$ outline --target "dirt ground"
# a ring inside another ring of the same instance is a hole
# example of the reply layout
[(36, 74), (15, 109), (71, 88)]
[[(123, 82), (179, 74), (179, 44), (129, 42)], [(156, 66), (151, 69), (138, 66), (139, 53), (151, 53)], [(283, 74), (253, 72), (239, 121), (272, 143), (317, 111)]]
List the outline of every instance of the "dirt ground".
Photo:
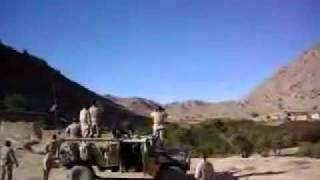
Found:
[[(214, 165), (217, 175), (217, 180), (320, 180), (320, 160), (307, 158), (283, 157), (276, 157), (262, 158), (258, 156), (254, 156), (248, 159), (242, 159), (238, 157), (220, 158), (215, 158), (209, 159)], [(42, 156), (24, 152), (25, 151), (19, 151), (17, 152), (20, 163), (20, 167), (14, 170), (14, 180), (41, 180)], [(63, 168), (59, 169), (54, 169), (49, 180), (62, 180), (67, 179), (67, 172)], [(190, 174), (192, 174), (199, 159), (193, 159)]]
[[(214, 159), (209, 159), (213, 164), (215, 169), (217, 172), (217, 179), (220, 180), (320, 180), (320, 173), (319, 169), (320, 165), (320, 160), (307, 158), (285, 157), (275, 157), (263, 158), (259, 156), (254, 156), (248, 159), (242, 159), (238, 157), (234, 157)], [(193, 172), (197, 163), (198, 159), (193, 159), (192, 166)]]
[[(263, 158), (259, 156), (253, 156), (247, 159), (243, 159), (235, 156), (236, 157), (220, 158), (210, 158), (209, 161), (212, 162), (216, 171), (216, 180), (320, 180), (320, 160), (308, 158), (286, 157), (273, 157)], [(33, 154), (25, 151), (20, 150), (16, 151), (20, 164), (19, 168), (14, 168), (14, 180), (41, 180), (42, 174), (42, 155)], [(53, 169), (49, 180), (65, 180), (67, 176), (67, 171), (62, 168), (58, 169)], [(199, 159), (192, 159), (191, 170), (189, 173), (191, 178), (196, 165), (199, 161)], [(282, 151), (285, 154), (293, 154), (298, 150), (294, 148)], [(43, 149), (43, 144), (34, 146), (37, 149)], [(46, 133), (45, 135), (46, 139), (52, 133)], [(133, 174), (121, 175), (133, 177)]]

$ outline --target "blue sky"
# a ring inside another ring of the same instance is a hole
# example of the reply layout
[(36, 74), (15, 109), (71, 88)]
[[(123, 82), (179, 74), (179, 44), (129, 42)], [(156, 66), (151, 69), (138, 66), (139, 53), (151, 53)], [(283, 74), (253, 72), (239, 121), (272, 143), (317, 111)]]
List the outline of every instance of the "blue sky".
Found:
[(31, 53), (47, 60), (49, 64), (58, 69), (68, 77), (101, 94), (112, 94), (122, 96), (140, 96), (153, 99), (162, 102), (191, 99), (198, 99), (212, 101), (219, 101), (233, 99), (238, 99), (244, 96), (281, 66), (288, 63), (320, 40), (320, 1), (315, 0), (194, 0), (55, 0), (0, 0), (0, 40), (21, 50), (26, 49)]

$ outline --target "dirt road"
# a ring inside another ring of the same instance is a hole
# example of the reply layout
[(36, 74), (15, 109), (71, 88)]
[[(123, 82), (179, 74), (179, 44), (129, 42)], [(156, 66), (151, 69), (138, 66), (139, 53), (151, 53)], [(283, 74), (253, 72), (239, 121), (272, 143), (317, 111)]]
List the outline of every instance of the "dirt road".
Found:
[[(213, 162), (216, 172), (217, 170), (217, 180), (320, 180), (320, 173), (319, 169), (320, 165), (320, 160), (307, 158), (283, 157), (275, 157), (263, 158), (256, 156), (247, 159), (243, 159), (236, 157), (209, 159)], [(17, 154), (20, 161), (20, 168), (15, 169), (14, 180), (41, 180), (42, 156), (19, 151)], [(54, 169), (49, 180), (62, 180), (66, 179), (67, 173), (64, 169)], [(199, 159), (193, 159), (192, 162), (191, 175)]]
[[(214, 165), (215, 169), (218, 173), (217, 174), (217, 179), (220, 180), (320, 180), (320, 173), (319, 169), (320, 165), (320, 160), (316, 159), (305, 158), (285, 157), (276, 157), (262, 158), (259, 156), (255, 156), (248, 159), (242, 159), (238, 157), (221, 158), (215, 159), (209, 159)], [(193, 159), (192, 166), (192, 171), (194, 171), (196, 163), (200, 160), (196, 159)]]

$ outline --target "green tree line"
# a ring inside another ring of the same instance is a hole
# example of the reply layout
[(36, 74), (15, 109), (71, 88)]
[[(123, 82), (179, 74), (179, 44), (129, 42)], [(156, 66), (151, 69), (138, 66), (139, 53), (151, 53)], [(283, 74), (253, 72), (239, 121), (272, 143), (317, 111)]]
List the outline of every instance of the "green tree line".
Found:
[[(318, 142), (320, 139), (320, 122), (292, 122), (277, 126), (266, 125), (246, 120), (211, 119), (200, 124), (192, 126), (188, 128), (182, 128), (177, 125), (170, 125), (167, 130), (167, 144), (170, 146), (188, 146), (192, 148), (196, 156), (204, 152), (213, 155), (222, 155), (241, 154), (242, 157), (248, 157), (253, 153), (258, 153), (264, 156), (269, 156), (271, 152), (276, 155), (280, 155), (282, 149), (292, 147), (301, 146), (300, 151), (304, 150), (308, 152), (312, 151), (312, 153), (303, 153), (301, 152), (297, 153), (306, 156), (314, 155), (319, 148), (319, 158), (320, 156), (320, 147)], [(307, 142), (309, 149), (303, 148), (306, 143)], [(313, 145), (313, 149), (309, 147)]]

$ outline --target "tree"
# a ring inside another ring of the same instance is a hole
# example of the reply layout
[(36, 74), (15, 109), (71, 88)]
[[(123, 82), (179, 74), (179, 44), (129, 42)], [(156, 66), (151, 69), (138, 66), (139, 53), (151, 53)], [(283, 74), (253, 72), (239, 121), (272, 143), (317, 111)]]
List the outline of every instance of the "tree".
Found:
[(312, 148), (313, 144), (308, 142), (303, 142), (305, 143), (301, 143), (299, 146), (299, 150), (297, 154), (299, 156), (305, 157), (304, 156), (310, 157), (312, 154)]
[(221, 120), (219, 119), (215, 121), (214, 120), (213, 127), (221, 132), (225, 132), (226, 130), (226, 128), (224, 122)]
[(269, 152), (271, 148), (271, 142), (270, 138), (266, 135), (265, 135), (261, 136), (261, 137), (257, 139), (256, 145), (256, 149), (258, 153), (264, 157), (268, 157), (269, 156)]
[(283, 146), (284, 148), (288, 148), (294, 146), (295, 143), (293, 137), (292, 137), (289, 135), (284, 135), (283, 137), (282, 135), (282, 140)]
[(313, 144), (313, 145), (311, 153), (311, 157), (314, 158), (320, 158), (320, 143), (317, 143)]
[(25, 110), (27, 106), (27, 102), (25, 97), (19, 94), (11, 94), (13, 95), (9, 95), (5, 96), (4, 101), (5, 106), (7, 110), (16, 111), (21, 111)]
[(270, 144), (273, 151), (274, 155), (280, 155), (281, 153), (281, 149), (282, 149), (284, 145), (283, 144), (283, 140), (282, 136), (283, 137), (281, 133), (276, 133), (271, 137)]
[(253, 152), (254, 148), (253, 145), (245, 136), (241, 135), (237, 135), (233, 137), (232, 138), (232, 144), (233, 144), (236, 149), (237, 147), (238, 154), (239, 152), (242, 158), (246, 158), (250, 157), (250, 156)]

